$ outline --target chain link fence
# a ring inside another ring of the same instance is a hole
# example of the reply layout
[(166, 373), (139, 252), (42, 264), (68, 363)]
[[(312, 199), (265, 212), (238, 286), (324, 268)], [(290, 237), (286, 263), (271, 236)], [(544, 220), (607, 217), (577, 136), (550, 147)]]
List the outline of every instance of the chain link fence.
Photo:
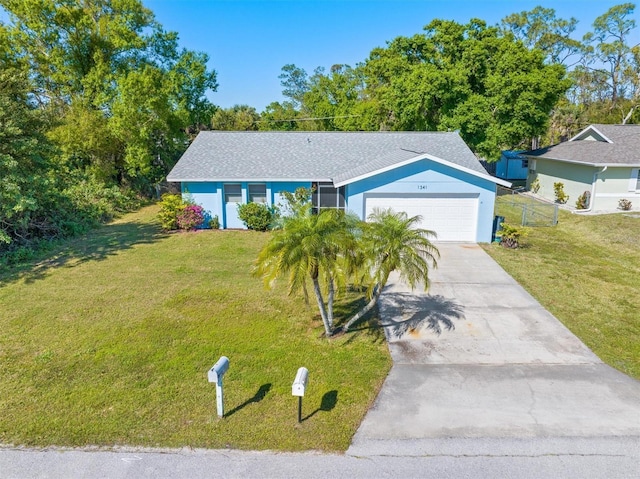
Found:
[(512, 221), (520, 220), (522, 226), (538, 227), (555, 226), (558, 221), (558, 205), (541, 200), (520, 189), (513, 190), (498, 186), (496, 205), (496, 215), (508, 218)]

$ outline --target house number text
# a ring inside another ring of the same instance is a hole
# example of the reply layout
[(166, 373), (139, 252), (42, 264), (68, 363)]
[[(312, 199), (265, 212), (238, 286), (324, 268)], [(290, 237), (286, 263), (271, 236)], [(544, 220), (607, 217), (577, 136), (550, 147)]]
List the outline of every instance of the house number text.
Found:
[(419, 184), (418, 186), (418, 190), (427, 190), (427, 185), (425, 184)]

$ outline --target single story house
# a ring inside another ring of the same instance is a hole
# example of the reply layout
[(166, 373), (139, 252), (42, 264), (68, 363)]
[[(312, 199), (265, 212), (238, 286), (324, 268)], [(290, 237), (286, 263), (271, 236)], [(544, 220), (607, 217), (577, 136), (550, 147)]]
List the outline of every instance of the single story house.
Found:
[(526, 180), (528, 173), (528, 158), (521, 155), (522, 151), (503, 151), (500, 158), (496, 164), (496, 170), (495, 175), (499, 178), (510, 181), (515, 180)]
[(247, 132), (205, 131), (200, 133), (168, 175), (167, 181), (181, 183), (182, 192), (218, 219), (222, 228), (245, 228), (237, 213), (238, 203), (261, 202), (271, 205), (280, 205), (282, 191), (294, 192), (299, 187), (314, 188), (314, 208), (338, 208), (350, 210), (364, 220), (377, 206), (422, 216), (422, 227), (436, 231), (439, 241), (491, 242), (496, 184), (510, 186), (507, 182), (488, 175), (477, 158), (456, 132)]
[(615, 211), (621, 198), (632, 202), (634, 209), (640, 206), (640, 125), (614, 125), (594, 124), (587, 127), (568, 141), (552, 146), (523, 153), (529, 160), (528, 189), (536, 180), (539, 187), (537, 193), (548, 200), (555, 201), (553, 184), (559, 182), (564, 184), (564, 191), (569, 197), (568, 203), (573, 205), (580, 195), (588, 191), (590, 200), (587, 209), (597, 211)]

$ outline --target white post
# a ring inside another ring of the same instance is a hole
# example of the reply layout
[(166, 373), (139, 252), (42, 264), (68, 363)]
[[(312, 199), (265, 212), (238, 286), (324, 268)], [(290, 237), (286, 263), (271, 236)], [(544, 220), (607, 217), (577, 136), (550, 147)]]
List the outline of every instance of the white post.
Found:
[(298, 423), (302, 423), (302, 399), (304, 395), (308, 379), (308, 371), (305, 367), (300, 367), (297, 372), (296, 376), (292, 385), (292, 396), (298, 396)]
[(223, 382), (221, 378), (220, 378), (218, 382), (216, 384), (216, 396), (217, 412), (218, 416), (222, 418), (224, 415), (224, 411), (223, 388)]
[(223, 355), (208, 372), (208, 381), (216, 384), (216, 398), (217, 412), (218, 416), (222, 418), (224, 415), (223, 384), (223, 377), (229, 367), (229, 359)]

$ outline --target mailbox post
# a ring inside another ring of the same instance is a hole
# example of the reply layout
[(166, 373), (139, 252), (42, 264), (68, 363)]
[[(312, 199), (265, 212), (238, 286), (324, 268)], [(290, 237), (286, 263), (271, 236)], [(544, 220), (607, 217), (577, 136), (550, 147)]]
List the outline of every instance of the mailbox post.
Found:
[(208, 372), (208, 381), (216, 384), (216, 395), (217, 413), (219, 417), (224, 417), (223, 385), (223, 377), (229, 367), (229, 360), (226, 356), (222, 356)]
[(302, 399), (305, 393), (306, 386), (308, 379), (308, 371), (305, 367), (300, 367), (297, 372), (296, 376), (292, 385), (292, 395), (298, 397), (298, 423), (301, 423), (302, 417)]

